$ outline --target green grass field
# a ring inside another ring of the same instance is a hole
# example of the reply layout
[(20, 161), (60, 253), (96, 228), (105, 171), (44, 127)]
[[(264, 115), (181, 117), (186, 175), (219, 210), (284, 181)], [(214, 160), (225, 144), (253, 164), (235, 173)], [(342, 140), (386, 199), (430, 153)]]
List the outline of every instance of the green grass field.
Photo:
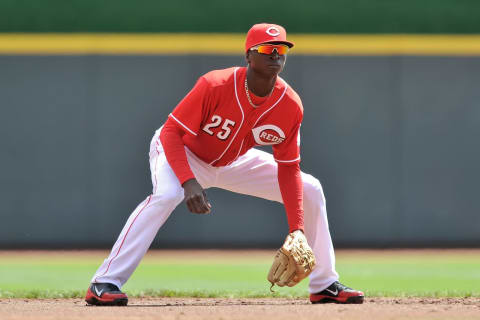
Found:
[[(307, 280), (293, 288), (277, 288), (274, 294), (270, 293), (266, 275), (270, 266), (273, 254), (273, 252), (250, 254), (247, 250), (222, 256), (222, 252), (206, 251), (202, 259), (198, 253), (189, 257), (189, 251), (172, 255), (167, 251), (153, 252), (148, 254), (132, 277), (123, 289), (131, 296), (248, 297), (307, 297)], [(400, 251), (337, 251), (337, 267), (343, 283), (356, 288), (364, 290), (367, 296), (394, 296), (398, 297), (413, 296), (438, 297), (480, 297), (480, 250), (442, 251)], [(83, 298), (91, 277), (105, 256), (107, 252), (38, 252), (1, 252), (0, 257), (0, 298)]]

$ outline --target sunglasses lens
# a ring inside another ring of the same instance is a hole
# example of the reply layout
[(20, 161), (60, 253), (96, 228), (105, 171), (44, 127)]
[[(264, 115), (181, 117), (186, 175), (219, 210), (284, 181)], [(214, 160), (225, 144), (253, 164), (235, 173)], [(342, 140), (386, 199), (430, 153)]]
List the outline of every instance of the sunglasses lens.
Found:
[(288, 47), (284, 46), (278, 46), (277, 49), (277, 51), (279, 55), (283, 55), (287, 53), (288, 49)]
[(266, 54), (272, 54), (274, 50), (275, 52), (276, 50), (279, 55), (283, 55), (287, 53), (288, 49), (288, 47), (287, 46), (279, 45), (260, 45), (257, 50), (259, 53)]
[(259, 46), (257, 50), (259, 53), (266, 54), (271, 54), (273, 51), (273, 47), (271, 46), (265, 45), (263, 46)]

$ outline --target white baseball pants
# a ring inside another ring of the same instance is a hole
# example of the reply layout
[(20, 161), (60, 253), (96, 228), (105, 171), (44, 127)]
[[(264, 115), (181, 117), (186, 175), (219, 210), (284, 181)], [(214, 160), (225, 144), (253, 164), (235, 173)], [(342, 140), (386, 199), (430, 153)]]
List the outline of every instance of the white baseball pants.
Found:
[[(184, 197), (184, 191), (173, 171), (167, 161), (159, 137), (160, 128), (155, 134), (150, 145), (150, 165), (153, 188), (153, 192), (131, 214), (112, 249), (111, 253), (99, 268), (91, 281), (112, 283), (121, 288), (127, 281), (138, 265), (150, 246), (160, 227), (164, 224), (171, 213), (182, 201)], [(250, 195), (278, 202), (282, 200), (277, 178), (277, 164), (269, 153), (256, 149), (252, 149), (228, 166), (222, 167), (213, 167), (202, 161), (186, 148), (188, 162), (198, 181), (204, 189), (216, 187), (243, 194)], [(317, 179), (310, 175), (302, 172), (302, 178), (304, 185), (304, 225), (306, 238), (316, 257), (317, 265), (310, 276), (309, 292), (313, 293), (321, 291), (339, 278), (335, 268), (335, 257), (328, 224), (324, 194), (321, 185)]]

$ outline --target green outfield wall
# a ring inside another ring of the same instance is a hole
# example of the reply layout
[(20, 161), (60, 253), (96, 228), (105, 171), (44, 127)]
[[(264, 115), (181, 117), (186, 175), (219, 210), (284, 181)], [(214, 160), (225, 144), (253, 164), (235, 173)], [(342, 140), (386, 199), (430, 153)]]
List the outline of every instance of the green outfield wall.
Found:
[(480, 1), (474, 0), (306, 0), (293, 1), (289, 0), (266, 1), (250, 0), (239, 1), (221, 0), (200, 1), (194, 0), (161, 1), (155, 0), (141, 0), (137, 1), (125, 0), (73, 0), (69, 1), (57, 0), (1, 0), (0, 5), (0, 32), (235, 32), (244, 33), (252, 24), (264, 21), (278, 23), (285, 26), (289, 32), (302, 33), (424, 33), (428, 34), (443, 33), (480, 33)]

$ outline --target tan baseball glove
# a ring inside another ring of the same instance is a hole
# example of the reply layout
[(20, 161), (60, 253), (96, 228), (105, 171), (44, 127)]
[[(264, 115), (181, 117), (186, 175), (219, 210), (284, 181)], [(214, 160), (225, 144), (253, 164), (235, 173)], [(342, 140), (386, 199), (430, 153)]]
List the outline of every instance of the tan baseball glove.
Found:
[(312, 271), (315, 265), (315, 257), (302, 231), (296, 230), (288, 235), (282, 247), (277, 251), (272, 265), (267, 278), (272, 285), (270, 289), (272, 289), (275, 284), (281, 287), (286, 285), (290, 287), (294, 286), (309, 275)]

